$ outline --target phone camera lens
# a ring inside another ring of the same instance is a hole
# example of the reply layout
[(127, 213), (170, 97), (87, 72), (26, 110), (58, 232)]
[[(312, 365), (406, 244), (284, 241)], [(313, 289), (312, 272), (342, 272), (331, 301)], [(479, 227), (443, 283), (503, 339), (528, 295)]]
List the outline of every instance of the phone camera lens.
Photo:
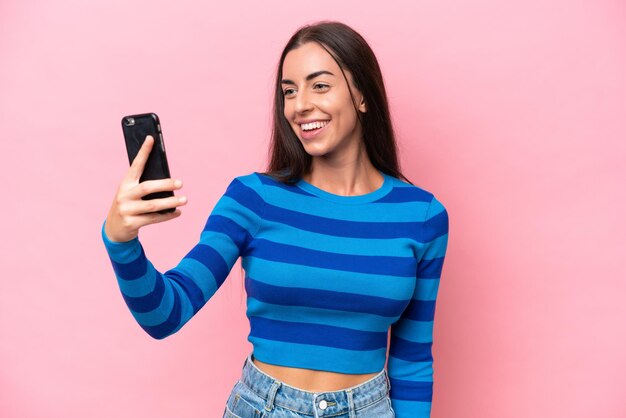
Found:
[(126, 118), (125, 122), (126, 126), (134, 126), (135, 122), (134, 118), (130, 117), (128, 118)]

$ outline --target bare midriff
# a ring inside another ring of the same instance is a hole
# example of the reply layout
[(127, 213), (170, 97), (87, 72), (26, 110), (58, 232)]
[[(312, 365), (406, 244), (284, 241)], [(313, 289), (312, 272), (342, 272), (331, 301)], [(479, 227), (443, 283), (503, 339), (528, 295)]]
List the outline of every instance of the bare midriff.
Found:
[(379, 373), (359, 374), (349, 374), (307, 369), (288, 367), (265, 363), (253, 357), (252, 361), (258, 368), (268, 375), (298, 389), (314, 392), (336, 391), (356, 386), (370, 379)]

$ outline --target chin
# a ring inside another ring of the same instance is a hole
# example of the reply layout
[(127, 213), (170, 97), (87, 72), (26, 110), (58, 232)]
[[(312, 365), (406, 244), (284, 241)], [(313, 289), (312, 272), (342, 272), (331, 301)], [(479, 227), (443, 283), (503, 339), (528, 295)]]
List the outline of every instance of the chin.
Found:
[(310, 156), (315, 157), (321, 157), (329, 155), (332, 151), (325, 148), (321, 148), (308, 147), (310, 148), (304, 147), (305, 150)]
[(303, 147), (307, 152), (315, 150), (323, 149), (327, 148), (325, 144), (325, 142), (321, 141), (311, 140), (307, 140), (300, 138), (299, 137), (300, 143), (301, 143)]
[(304, 149), (307, 153), (308, 154), (312, 156), (318, 156), (324, 154), (324, 151), (314, 147), (308, 146), (307, 148), (307, 146), (303, 144), (303, 147)]

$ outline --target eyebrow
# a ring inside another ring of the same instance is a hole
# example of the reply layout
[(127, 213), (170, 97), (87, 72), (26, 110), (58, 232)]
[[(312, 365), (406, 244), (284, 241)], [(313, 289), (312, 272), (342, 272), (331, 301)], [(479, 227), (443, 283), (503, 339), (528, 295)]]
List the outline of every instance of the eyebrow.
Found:
[[(306, 76), (306, 81), (310, 81), (312, 79), (324, 74), (328, 74), (329, 75), (334, 76), (334, 74), (328, 71), (324, 70), (320, 70), (312, 73)], [(291, 84), (295, 85), (295, 83), (291, 80), (287, 79), (283, 79), (280, 84)]]

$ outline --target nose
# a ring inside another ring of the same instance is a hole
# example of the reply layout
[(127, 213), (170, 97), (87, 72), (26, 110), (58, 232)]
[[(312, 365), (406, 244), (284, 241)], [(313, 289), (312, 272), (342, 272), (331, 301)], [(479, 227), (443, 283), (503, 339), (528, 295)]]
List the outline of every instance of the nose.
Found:
[(298, 113), (303, 113), (312, 108), (312, 104), (309, 95), (304, 88), (302, 91), (298, 93), (295, 99), (295, 105), (294, 110)]

